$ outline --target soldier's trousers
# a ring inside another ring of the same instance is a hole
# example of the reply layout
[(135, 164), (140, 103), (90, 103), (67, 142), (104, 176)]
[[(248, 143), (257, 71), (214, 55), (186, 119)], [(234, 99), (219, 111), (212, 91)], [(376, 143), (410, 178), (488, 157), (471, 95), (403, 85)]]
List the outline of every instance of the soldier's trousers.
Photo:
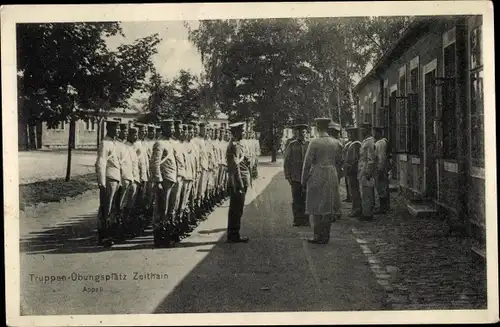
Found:
[(117, 199), (117, 209), (119, 213), (122, 213), (125, 208), (126, 208), (127, 204), (127, 197), (129, 190), (130, 186), (133, 182), (130, 180), (123, 180), (118, 190)]
[(162, 183), (162, 189), (157, 188), (155, 189), (156, 197), (156, 203), (153, 218), (153, 226), (157, 228), (160, 223), (165, 223), (167, 220), (167, 212), (169, 208), (169, 204), (172, 191), (175, 183), (173, 181), (165, 180)]
[(294, 220), (294, 223), (302, 224), (308, 222), (308, 217), (305, 213), (306, 193), (305, 188), (302, 187), (301, 183), (296, 181), (291, 181), (292, 202), (292, 208)]
[(200, 174), (199, 180), (198, 183), (198, 189), (197, 196), (200, 202), (201, 201), (205, 199), (205, 198), (207, 187), (208, 172), (207, 170), (203, 170)]
[(374, 186), (368, 185), (363, 185), (363, 183), (362, 182), (361, 191), (362, 213), (363, 217), (373, 217), (374, 197), (375, 195)]
[(230, 189), (230, 200), (228, 216), (227, 237), (229, 239), (236, 239), (240, 237), (241, 218), (243, 214), (243, 209), (244, 209), (246, 193), (248, 188), (249, 182), (249, 176), (243, 177), (244, 181), (244, 187), (242, 192), (237, 192), (232, 186)]
[(180, 202), (181, 204), (181, 199), (183, 184), (183, 178), (178, 178), (177, 182), (175, 183), (174, 184), (171, 193), (168, 206), (167, 215), (170, 217), (174, 216), (179, 212)]
[(98, 228), (101, 228), (109, 226), (112, 212), (118, 188), (119, 188), (119, 182), (115, 180), (106, 179), (106, 186), (100, 188), (100, 202), (98, 218)]
[(346, 179), (349, 189), (352, 206), (351, 214), (361, 214), (362, 210), (361, 198), (359, 181), (358, 180), (357, 174), (348, 174), (350, 175), (346, 175)]
[(382, 173), (378, 174), (376, 179), (375, 182), (375, 186), (378, 194), (380, 198), (387, 198), (389, 194), (388, 190), (389, 188), (389, 183), (388, 174), (386, 173)]
[(313, 215), (312, 218), (313, 221), (314, 237), (317, 240), (322, 240), (320, 241), (328, 242), (330, 238), (330, 231), (332, 222), (331, 217), (331, 215)]
[(180, 212), (184, 211), (187, 207), (189, 202), (190, 197), (193, 184), (193, 180), (184, 180), (182, 184), (182, 190), (181, 201), (179, 209)]

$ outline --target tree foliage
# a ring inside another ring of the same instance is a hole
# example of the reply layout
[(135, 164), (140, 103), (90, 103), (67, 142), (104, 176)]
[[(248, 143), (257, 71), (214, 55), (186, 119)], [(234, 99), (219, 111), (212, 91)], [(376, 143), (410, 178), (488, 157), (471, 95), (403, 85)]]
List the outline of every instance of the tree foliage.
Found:
[(208, 83), (214, 95), (211, 101), (218, 103), (223, 111), (236, 119), (255, 119), (259, 130), (269, 134), (267, 140), (275, 140), (274, 133), (281, 135), (282, 128), (292, 121), (310, 122), (317, 116), (329, 116), (345, 125), (352, 123), (354, 104), (352, 91), (355, 81), (355, 76), (363, 76), (367, 66), (376, 59), (389, 44), (394, 42), (408, 23), (407, 18), (388, 18), (384, 17), (364, 18), (327, 18), (202, 21), (197, 29), (189, 31), (190, 38), (201, 54)]
[[(156, 34), (137, 40), (131, 44), (121, 44), (116, 51), (109, 51), (106, 42), (106, 37), (123, 35), (119, 22), (105, 22), (101, 23), (63, 23), (17, 24), (17, 33), (19, 109), (21, 121), (31, 124), (37, 121), (45, 121), (51, 127), (62, 121), (94, 116), (96, 111), (108, 111), (114, 108), (124, 107), (134, 91), (140, 88), (146, 74), (152, 67), (151, 56), (156, 53), (156, 47), (160, 40)], [(89, 113), (89, 109), (95, 110)]]

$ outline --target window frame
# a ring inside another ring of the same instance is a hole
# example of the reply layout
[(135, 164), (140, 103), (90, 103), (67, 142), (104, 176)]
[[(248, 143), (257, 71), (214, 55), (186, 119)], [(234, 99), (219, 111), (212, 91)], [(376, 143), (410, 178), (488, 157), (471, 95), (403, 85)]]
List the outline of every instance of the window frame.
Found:
[[(457, 59), (456, 36), (456, 27), (454, 27), (443, 33), (443, 39), (441, 53), (442, 57), (441, 74), (441, 79), (443, 79), (443, 83), (440, 92), (440, 106), (441, 108), (440, 113), (442, 130), (441, 137), (441, 151), (439, 151), (439, 156), (441, 159), (455, 161), (458, 159), (458, 153), (457, 149), (458, 141), (457, 134), (458, 130), (457, 125), (456, 96), (453, 100), (451, 109), (443, 103), (445, 97), (449, 99), (454, 97), (447, 97), (446, 90), (448, 84), (454, 91), (454, 95), (458, 92), (456, 83), (457, 73)], [(446, 49), (451, 46), (454, 46), (454, 76), (450, 77), (446, 71), (446, 55), (445, 57)], [(445, 140), (450, 131), (455, 131), (455, 138), (449, 146), (445, 141)], [(452, 115), (446, 110), (452, 110), (453, 115)]]
[[(473, 91), (474, 87), (473, 80), (473, 76), (483, 76), (484, 72), (483, 51), (483, 25), (482, 23), (469, 30), (468, 34), (467, 53), (469, 59), (468, 62), (468, 69), (469, 99), (468, 103), (469, 107), (468, 117), (470, 148), (469, 146), (471, 162), (473, 166), (483, 168), (485, 163), (485, 146), (484, 123), (484, 77), (481, 77), (481, 88), (479, 101), (476, 95), (473, 99), (473, 94), (478, 94)], [(479, 31), (479, 37), (476, 36), (476, 45), (479, 44), (479, 49), (478, 54), (479, 64), (473, 67), (472, 52), (472, 36), (477, 31)], [(482, 137), (482, 142), (474, 142), (476, 139), (477, 133), (473, 132), (473, 122), (476, 120), (480, 121), (482, 132), (480, 137)], [(472, 150), (478, 145), (483, 149), (478, 153)], [(475, 109), (473, 114), (473, 108)]]
[[(408, 145), (408, 152), (409, 154), (421, 156), (423, 149), (423, 143), (421, 139), (421, 116), (419, 103), (420, 95), (421, 95), (420, 64), (419, 56), (417, 56), (410, 61), (409, 66), (408, 91), (406, 95), (407, 98), (406, 105), (408, 124), (408, 133), (407, 137)], [(410, 97), (414, 97), (415, 102), (413, 111), (410, 111)], [(412, 72), (416, 71), (416, 85), (413, 85)]]
[(405, 98), (407, 95), (408, 84), (407, 73), (408, 65), (405, 63), (399, 70), (397, 85), (396, 113), (396, 153), (406, 154), (409, 152), (408, 145), (408, 133), (409, 127), (408, 122), (408, 118), (407, 99)]

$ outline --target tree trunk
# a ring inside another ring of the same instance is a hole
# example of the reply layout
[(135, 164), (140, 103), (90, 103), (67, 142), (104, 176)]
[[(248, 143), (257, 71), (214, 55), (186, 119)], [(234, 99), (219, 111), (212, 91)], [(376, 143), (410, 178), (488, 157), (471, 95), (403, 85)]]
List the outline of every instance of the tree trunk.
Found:
[(274, 122), (272, 122), (271, 131), (272, 146), (271, 149), (271, 158), (272, 156), (271, 162), (274, 163), (277, 161), (277, 155), (276, 136)]
[(72, 148), (74, 143), (75, 131), (75, 121), (72, 119), (70, 122), (69, 134), (68, 139), (68, 152), (67, 163), (66, 176), (65, 180), (66, 182), (70, 181), (71, 175), (71, 166), (72, 152)]

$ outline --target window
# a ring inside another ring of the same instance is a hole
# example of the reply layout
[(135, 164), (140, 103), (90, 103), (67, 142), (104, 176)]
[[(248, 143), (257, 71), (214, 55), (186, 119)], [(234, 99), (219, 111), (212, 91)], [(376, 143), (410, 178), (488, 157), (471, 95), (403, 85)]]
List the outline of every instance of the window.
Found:
[(470, 87), (470, 105), (471, 147), (471, 156), (473, 161), (473, 165), (484, 167), (484, 113), (483, 82), (482, 51), (481, 43), (482, 39), (481, 26), (471, 31), (470, 36)]
[(409, 91), (407, 103), (409, 124), (408, 137), (408, 149), (409, 153), (418, 155), (422, 152), (420, 138), (420, 117), (418, 105), (419, 76), (419, 70), (418, 65), (411, 69), (410, 72)]
[(406, 66), (401, 68), (398, 84), (399, 96), (397, 100), (397, 116), (398, 114), (397, 122), (398, 120), (396, 135), (397, 139), (396, 141), (397, 151), (401, 153), (408, 153), (408, 123), (407, 108), (406, 104), (407, 100), (406, 95)]
[(88, 131), (95, 131), (96, 126), (95, 122), (91, 119), (87, 119), (85, 122), (85, 129)]
[(442, 152), (445, 159), (456, 159), (457, 155), (457, 135), (456, 106), (456, 88), (455, 84), (456, 70), (456, 43), (451, 43), (444, 48), (443, 58), (444, 80), (443, 78), (441, 97), (442, 95), (442, 114), (443, 150)]
[(66, 124), (66, 122), (62, 121), (61, 121), (55, 126), (51, 128), (49, 126), (48, 129), (58, 130), (62, 131), (60, 130), (65, 130)]

